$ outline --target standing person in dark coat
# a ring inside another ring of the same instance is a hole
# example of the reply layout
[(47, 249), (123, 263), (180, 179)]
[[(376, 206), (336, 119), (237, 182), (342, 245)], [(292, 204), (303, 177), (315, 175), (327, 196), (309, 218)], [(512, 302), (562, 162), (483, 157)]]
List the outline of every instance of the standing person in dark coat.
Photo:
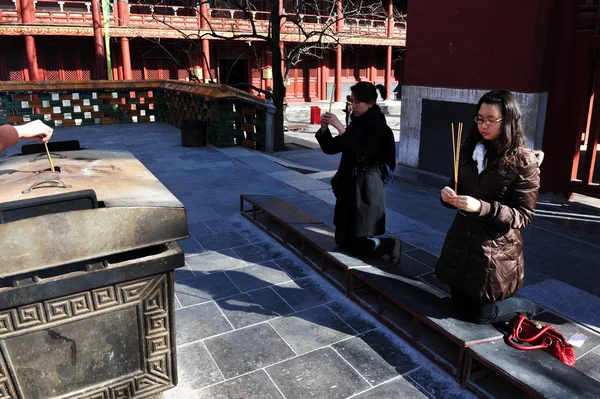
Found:
[(459, 210), (447, 235), (435, 272), (440, 281), (451, 286), (451, 296), (456, 317), (480, 324), (508, 321), (518, 313), (531, 317), (537, 312), (537, 306), (529, 299), (512, 296), (523, 286), (524, 272), (524, 262), (522, 241), (520, 230), (530, 223), (534, 214), (540, 182), (538, 161), (533, 151), (525, 148), (521, 124), (521, 113), (515, 97), (509, 91), (499, 90), (486, 93), (477, 104), (476, 127), (463, 144), (459, 162), (458, 192), (453, 191), (454, 181), (441, 192), (442, 205)]
[[(387, 126), (385, 117), (376, 103), (377, 93), (376, 86), (368, 82), (360, 82), (351, 87), (353, 117), (347, 129), (334, 114), (327, 112), (321, 116), (321, 129), (316, 133), (316, 137), (324, 153), (331, 154), (342, 153), (338, 170), (332, 181), (332, 186), (336, 200), (334, 215), (335, 233), (335, 241), (342, 248), (363, 257), (387, 255), (392, 264), (399, 264), (401, 253), (401, 244), (399, 240), (374, 237), (385, 233), (385, 196), (384, 183), (395, 167), (395, 141), (391, 129)], [(340, 135), (333, 137), (328, 127), (330, 124), (338, 130)], [(385, 87), (378, 85), (383, 98), (385, 98)]]

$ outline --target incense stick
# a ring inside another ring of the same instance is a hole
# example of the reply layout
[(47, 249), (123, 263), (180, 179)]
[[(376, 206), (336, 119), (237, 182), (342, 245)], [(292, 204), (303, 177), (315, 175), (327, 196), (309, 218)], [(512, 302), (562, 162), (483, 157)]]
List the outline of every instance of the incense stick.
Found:
[(336, 86), (335, 83), (332, 85), (331, 98), (330, 97), (329, 111), (327, 112), (331, 113), (332, 105), (334, 99), (335, 87)]
[(51, 156), (48, 148), (47, 143), (44, 143), (46, 152), (47, 154), (48, 160), (50, 165), (50, 169), (53, 173), (55, 171)]
[(454, 188), (455, 193), (458, 194), (457, 189), (458, 191), (458, 178), (459, 170), (460, 150), (462, 139), (462, 135), (463, 123), (459, 121), (458, 126), (456, 139), (455, 136), (455, 132), (454, 123), (451, 123), (452, 135), (453, 154), (454, 180), (455, 183)]

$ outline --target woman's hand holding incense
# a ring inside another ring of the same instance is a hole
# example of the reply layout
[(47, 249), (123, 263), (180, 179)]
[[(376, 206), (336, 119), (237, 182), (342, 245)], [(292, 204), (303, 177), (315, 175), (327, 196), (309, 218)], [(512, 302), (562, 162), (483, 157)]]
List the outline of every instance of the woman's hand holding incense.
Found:
[(25, 124), (15, 127), (20, 138), (26, 140), (37, 140), (44, 143), (47, 143), (51, 137), (53, 132), (53, 129), (46, 125), (40, 120), (35, 120)]
[(343, 125), (339, 120), (335, 114), (329, 112), (325, 112), (321, 117), (321, 127), (323, 127), (324, 123), (326, 128), (330, 123), (339, 133), (339, 135), (341, 135), (346, 132), (345, 131), (346, 129)]
[(443, 201), (452, 205), (459, 209), (463, 210), (467, 212), (478, 213), (481, 211), (481, 201), (477, 199), (470, 196), (462, 195), (457, 195), (453, 189), (446, 186), (441, 192), (441, 197)]

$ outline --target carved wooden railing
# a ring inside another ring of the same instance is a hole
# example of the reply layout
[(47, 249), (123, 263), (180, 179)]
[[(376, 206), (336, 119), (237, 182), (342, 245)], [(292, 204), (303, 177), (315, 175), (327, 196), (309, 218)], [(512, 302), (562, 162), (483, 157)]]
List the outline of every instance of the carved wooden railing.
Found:
[[(166, 29), (174, 28), (188, 31), (198, 31), (200, 24), (199, 11), (177, 6), (173, 6), (142, 4), (129, 4), (129, 21), (125, 26), (136, 27), (150, 27)], [(55, 25), (77, 25), (92, 26), (91, 2), (72, 0), (51, 1), (37, 0), (35, 8), (36, 24)], [(269, 21), (270, 13), (266, 11), (247, 11), (224, 9), (209, 9), (210, 24), (215, 31), (222, 32), (252, 32), (252, 19), (258, 33), (266, 33), (269, 27)], [(375, 17), (368, 19), (350, 19), (343, 21), (343, 30), (342, 35), (348, 37), (387, 37), (387, 20)], [(293, 15), (289, 18), (299, 18), (305, 31), (321, 31), (328, 23), (334, 29), (335, 22), (330, 20), (330, 16), (320, 15)], [(7, 23), (18, 23), (19, 20), (15, 1), (0, 0), (0, 24)], [(395, 21), (391, 37), (398, 38), (406, 38), (406, 26), (404, 22)], [(282, 34), (298, 34), (298, 27), (292, 22), (287, 20), (282, 27)], [(120, 24), (115, 14), (111, 13), (110, 25), (114, 26)]]

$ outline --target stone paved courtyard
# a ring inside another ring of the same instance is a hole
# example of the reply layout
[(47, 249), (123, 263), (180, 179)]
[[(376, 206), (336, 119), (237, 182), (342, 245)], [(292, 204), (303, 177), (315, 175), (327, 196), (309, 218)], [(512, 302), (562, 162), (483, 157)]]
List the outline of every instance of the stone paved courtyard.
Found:
[[(165, 393), (166, 398), (204, 399), (303, 398), (470, 398), (475, 396), (459, 387), (452, 377), (344, 296), (297, 258), (256, 227), (239, 215), (239, 194), (275, 195), (331, 224), (334, 200), (328, 182), (337, 164), (337, 157), (325, 157), (317, 151), (298, 151), (280, 154), (291, 161), (325, 170), (308, 176), (275, 163), (275, 158), (240, 148), (185, 148), (180, 145), (179, 130), (164, 124), (127, 125), (95, 126), (56, 130), (53, 140), (78, 139), (85, 148), (128, 150), (141, 160), (186, 206), (191, 238), (179, 243), (186, 253), (186, 267), (176, 271), (176, 331), (179, 386)], [(599, 288), (597, 282), (600, 248), (587, 233), (572, 233), (553, 224), (541, 222), (525, 231), (527, 266), (527, 283), (531, 296), (543, 299), (548, 307), (554, 308), (566, 305), (543, 296), (544, 291), (562, 284), (571, 295), (589, 295), (585, 308), (572, 306), (567, 309), (592, 326), (600, 326)], [(435, 284), (432, 268), (453, 213), (440, 209), (437, 190), (400, 180), (388, 189), (388, 229), (416, 247), (406, 255), (415, 276)], [(19, 152), (16, 146), (9, 153)]]

